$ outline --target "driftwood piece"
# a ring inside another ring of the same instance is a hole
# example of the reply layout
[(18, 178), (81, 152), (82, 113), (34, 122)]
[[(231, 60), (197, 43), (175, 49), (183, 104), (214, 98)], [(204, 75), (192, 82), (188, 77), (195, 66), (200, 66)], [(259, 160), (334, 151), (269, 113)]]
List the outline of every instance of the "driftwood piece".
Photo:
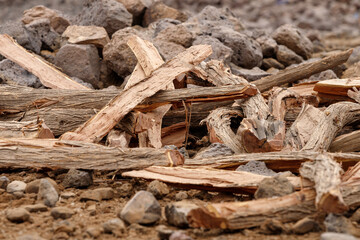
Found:
[(354, 100), (358, 103), (360, 103), (360, 93), (356, 87), (352, 87), (351, 91), (350, 88), (347, 92), (347, 96)]
[(183, 144), (185, 142), (187, 127), (186, 128), (187, 124), (186, 122), (182, 122), (166, 127), (162, 128), (161, 131), (162, 144), (163, 146), (168, 145), (175, 145), (175, 146), (180, 148)]
[(319, 154), (315, 160), (316, 161), (307, 162), (303, 163), (300, 169), (300, 173), (302, 177), (306, 178), (315, 183), (316, 196), (315, 203), (317, 209), (324, 212), (329, 213), (342, 213), (348, 210), (348, 208), (344, 202), (343, 198), (340, 191), (340, 187), (342, 170), (341, 166), (336, 162), (330, 156), (326, 154)]
[(346, 96), (348, 95), (348, 91), (352, 89), (353, 88), (360, 88), (360, 80), (359, 78), (355, 79), (350, 78), (348, 79), (334, 79), (321, 81), (315, 84), (314, 89), (314, 91), (321, 93), (333, 95), (337, 95)]
[(286, 133), (285, 142), (286, 148), (291, 150), (295, 150), (297, 151), (302, 149), (309, 140), (313, 133), (314, 129), (318, 124), (320, 120), (324, 117), (324, 113), (320, 110), (310, 105), (304, 104), (302, 109), (298, 116)]
[(256, 95), (250, 98), (242, 100), (237, 100), (234, 105), (235, 107), (237, 106), (241, 107), (244, 113), (244, 115), (248, 118), (252, 118), (267, 119), (270, 115), (270, 110), (264, 99), (260, 93), (257, 93)]
[(351, 152), (360, 151), (360, 140), (359, 142), (360, 134), (360, 130), (356, 130), (347, 134), (344, 134), (339, 136), (334, 139), (329, 148), (329, 151), (334, 152)]
[[(142, 178), (150, 180), (157, 180), (171, 184), (180, 187), (190, 189), (198, 189), (210, 191), (241, 193), (254, 194), (260, 182), (264, 179), (269, 177), (265, 176), (242, 171), (230, 171), (200, 168), (198, 169), (189, 169), (181, 167), (172, 168), (162, 167), (150, 167), (143, 170), (126, 172), (121, 175), (124, 177), (131, 177)], [(287, 177), (296, 190), (302, 187), (309, 187), (313, 185), (310, 181), (301, 182), (300, 177)]]
[(8, 35), (4, 34), (0, 36), (0, 54), (1, 54), (10, 60), (16, 63), (39, 78), (42, 84), (47, 87), (51, 88), (60, 89), (81, 89), (85, 90), (89, 88), (82, 85), (74, 81), (69, 77), (48, 63), (44, 60), (34, 54), (29, 52), (21, 46), (13, 39)]
[[(319, 153), (317, 152), (310, 152), (295, 151), (291, 152), (280, 152), (258, 153), (248, 153), (217, 157), (197, 159), (187, 159), (186, 163), (187, 167), (197, 168), (203, 166), (215, 168), (220, 169), (236, 169), (238, 166), (243, 165), (251, 161), (261, 161), (265, 163), (267, 167), (277, 172), (281, 171), (285, 171), (298, 172), (300, 167), (303, 162), (315, 160)], [(334, 160), (342, 164), (344, 170), (348, 169), (348, 167), (353, 166), (360, 161), (360, 153), (328, 153)]]
[[(235, 229), (242, 229), (260, 226), (267, 220), (277, 220), (284, 223), (297, 221), (305, 217), (316, 213), (315, 201), (316, 193), (314, 189), (306, 189), (281, 197), (255, 200), (242, 202), (228, 202), (213, 204), (208, 204), (192, 210), (187, 214), (188, 223), (193, 227), (212, 228)], [(360, 205), (360, 186), (359, 175), (360, 169), (358, 166), (353, 172), (348, 175), (352, 175), (347, 181), (343, 180), (341, 184), (341, 191), (345, 204), (351, 208), (354, 209)]]
[(0, 138), (24, 138), (35, 139), (54, 138), (54, 136), (50, 129), (48, 128), (42, 120), (36, 121), (38, 120), (33, 120), (35, 121), (24, 122), (20, 122), (10, 121), (4, 122), (0, 121)]
[(192, 47), (181, 53), (167, 63), (162, 67), (154, 71), (149, 78), (135, 85), (129, 89), (124, 91), (112, 100), (99, 112), (80, 127), (73, 132), (68, 132), (62, 135), (61, 139), (66, 140), (78, 140), (92, 142), (98, 142), (128, 113), (146, 98), (152, 96), (164, 86), (170, 83), (177, 76), (192, 69), (194, 65), (199, 63), (211, 54), (211, 47), (207, 45), (198, 45)]
[(93, 144), (81, 142), (52, 140), (48, 139), (44, 140), (0, 139), (0, 169), (23, 168), (35, 168), (66, 169), (74, 168), (81, 169), (104, 171), (111, 170), (127, 171), (137, 169), (141, 169), (155, 165), (160, 166), (175, 166), (184, 164), (184, 159), (178, 151), (162, 149), (138, 148), (128, 149), (114, 148), (102, 146), (97, 144)]
[(360, 119), (360, 104), (348, 102), (341, 102), (330, 105), (324, 112), (324, 115), (319, 121), (318, 125), (314, 129), (312, 135), (306, 144), (302, 149), (302, 151), (318, 151), (327, 150), (333, 140), (337, 134), (345, 125)]
[(292, 68), (288, 68), (280, 71), (277, 74), (268, 76), (252, 82), (252, 83), (256, 85), (261, 92), (269, 90), (275, 86), (280, 86), (287, 83), (292, 83), (298, 80), (304, 79), (309, 77), (314, 74), (319, 73), (326, 70), (331, 69), (347, 61), (347, 60), (352, 53), (352, 49), (345, 51), (329, 56), (317, 61), (308, 63), (301, 64), (297, 66)]
[(271, 114), (276, 120), (283, 121), (285, 117), (286, 108), (285, 103), (285, 99), (288, 98), (296, 98), (300, 96), (297, 93), (287, 89), (276, 87), (275, 89), (274, 87), (269, 98), (269, 102), (268, 104)]

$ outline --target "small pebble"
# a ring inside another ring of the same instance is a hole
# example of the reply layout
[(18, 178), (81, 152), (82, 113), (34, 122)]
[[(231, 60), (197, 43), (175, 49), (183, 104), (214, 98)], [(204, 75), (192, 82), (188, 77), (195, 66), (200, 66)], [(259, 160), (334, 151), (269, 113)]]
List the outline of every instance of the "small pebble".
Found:
[(10, 221), (16, 223), (21, 223), (29, 220), (30, 218), (30, 212), (23, 208), (16, 208), (14, 209), (10, 209), (6, 211), (6, 218)]

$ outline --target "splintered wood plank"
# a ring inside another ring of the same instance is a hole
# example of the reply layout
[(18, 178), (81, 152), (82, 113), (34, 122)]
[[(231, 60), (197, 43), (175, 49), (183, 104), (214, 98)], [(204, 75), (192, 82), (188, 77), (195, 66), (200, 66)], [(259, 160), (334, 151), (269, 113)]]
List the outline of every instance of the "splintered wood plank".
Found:
[(316, 161), (307, 162), (303, 163), (300, 169), (300, 173), (302, 177), (306, 178), (315, 183), (316, 197), (315, 205), (318, 210), (328, 213), (336, 213), (340, 214), (348, 210), (347, 206), (344, 202), (343, 197), (341, 194), (340, 188), (342, 169), (339, 163), (335, 162), (330, 155), (324, 154), (319, 154), (315, 160)]
[(258, 87), (261, 92), (269, 90), (275, 86), (280, 86), (287, 83), (292, 83), (298, 80), (304, 79), (309, 77), (314, 74), (319, 73), (326, 70), (331, 69), (347, 61), (347, 60), (352, 53), (352, 49), (334, 54), (314, 62), (304, 63), (292, 68), (288, 68), (280, 71), (277, 74), (268, 76), (252, 82), (254, 84)]
[(42, 120), (39, 121), (35, 120), (33, 121), (23, 122), (9, 121), (5, 121), (7, 122), (0, 121), (0, 138), (30, 138), (28, 139), (37, 138), (54, 138), (54, 136), (52, 132), (45, 124)]
[(10, 60), (16, 63), (39, 78), (42, 84), (48, 88), (61, 89), (72, 89), (85, 90), (89, 88), (82, 85), (74, 81), (69, 77), (60, 71), (44, 60), (32, 53), (31, 53), (21, 46), (13, 39), (9, 35), (3, 34), (0, 37), (0, 54), (4, 56)]
[(314, 89), (314, 91), (321, 93), (334, 95), (347, 96), (348, 90), (350, 90), (354, 87), (356, 88), (360, 88), (360, 78), (356, 79), (352, 79), (350, 78), (348, 79), (334, 79), (321, 81), (315, 84)]
[(0, 139), (0, 169), (27, 168), (69, 169), (72, 168), (89, 170), (110, 171), (127, 171), (146, 168), (154, 165), (159, 166), (175, 166), (184, 164), (184, 158), (178, 151), (162, 149), (139, 148), (127, 149), (107, 147), (98, 144), (70, 141), (63, 141), (48, 139), (44, 140), (40, 139)]
[(66, 140), (76, 140), (92, 142), (98, 142), (128, 113), (146, 98), (152, 96), (166, 85), (170, 83), (177, 76), (182, 73), (189, 71), (193, 68), (193, 64), (197, 64), (208, 57), (212, 53), (211, 46), (207, 45), (197, 45), (188, 49), (174, 58), (158, 69), (153, 72), (149, 78), (124, 91), (113, 99), (100, 111), (93, 117), (80, 127), (73, 132), (68, 132), (62, 135), (61, 139)]
[[(164, 167), (150, 167), (143, 170), (126, 172), (121, 175), (124, 177), (130, 177), (141, 178), (151, 180), (157, 180), (171, 184), (184, 188), (193, 189), (199, 189), (211, 191), (223, 191), (237, 193), (246, 193), (254, 194), (260, 182), (264, 179), (269, 177), (265, 176), (242, 171), (230, 171), (211, 169), (206, 169), (202, 168), (196, 169), (189, 169), (181, 167), (172, 168)], [(313, 185), (310, 181), (304, 181), (301, 183), (300, 177), (287, 177), (296, 190), (302, 187), (309, 187)]]
[(360, 151), (360, 140), (359, 142), (360, 136), (360, 130), (356, 130), (347, 134), (344, 134), (339, 136), (334, 139), (329, 148), (329, 151), (334, 152), (351, 152)]

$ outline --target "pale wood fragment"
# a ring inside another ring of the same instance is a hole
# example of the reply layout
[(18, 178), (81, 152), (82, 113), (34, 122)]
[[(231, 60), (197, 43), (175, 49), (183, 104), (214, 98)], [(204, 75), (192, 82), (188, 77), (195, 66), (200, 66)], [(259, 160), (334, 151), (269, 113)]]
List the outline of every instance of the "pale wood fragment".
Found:
[(2, 34), (0, 37), (0, 54), (12, 61), (16, 63), (39, 78), (42, 84), (48, 88), (61, 89), (70, 89), (85, 90), (90, 89), (74, 81), (69, 77), (60, 71), (44, 60), (32, 53), (31, 53), (18, 44), (17, 42), (8, 35)]
[(339, 136), (334, 139), (329, 148), (329, 151), (334, 152), (351, 152), (360, 151), (360, 140), (359, 142), (360, 136), (360, 130), (358, 130), (345, 134)]
[(67, 42), (74, 44), (93, 44), (97, 46), (98, 47), (103, 48), (109, 41), (110, 43), (110, 39), (104, 27), (94, 26), (85, 26), (71, 25), (66, 28), (66, 29), (62, 36), (63, 37), (67, 38)]
[(6, 122), (0, 121), (0, 138), (24, 138), (35, 139), (40, 138), (38, 139), (47, 138), (54, 138), (54, 136), (50, 129), (46, 126), (43, 120), (33, 120), (35, 121), (24, 122), (8, 121)]
[(360, 88), (360, 78), (350, 78), (346, 79), (334, 79), (321, 81), (315, 84), (314, 89), (314, 91), (321, 93), (335, 95), (339, 95), (346, 96), (348, 95), (348, 91), (352, 89), (353, 88)]

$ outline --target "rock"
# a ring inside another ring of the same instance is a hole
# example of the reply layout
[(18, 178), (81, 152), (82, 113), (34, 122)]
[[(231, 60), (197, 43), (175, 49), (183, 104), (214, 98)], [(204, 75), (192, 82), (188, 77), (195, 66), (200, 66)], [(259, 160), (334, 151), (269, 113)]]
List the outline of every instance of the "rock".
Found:
[[(39, 191), (40, 185), (40, 183), (42, 179), (37, 179), (28, 183), (25, 190), (26, 193), (36, 193), (36, 195)], [(43, 178), (50, 182), (51, 184), (55, 189), (58, 194), (60, 192), (57, 184), (53, 179), (49, 178)]]
[(192, 240), (194, 239), (184, 233), (180, 231), (175, 231), (174, 234), (173, 232), (169, 238), (169, 240)]
[(17, 85), (31, 87), (35, 88), (39, 88), (43, 86), (39, 79), (34, 75), (23, 68), (21, 67), (17, 64), (7, 59), (5, 59), (0, 62), (0, 82), (2, 78), (5, 84), (6, 83), (10, 85)]
[(27, 205), (23, 206), (23, 208), (30, 212), (44, 212), (48, 211), (48, 210), (47, 206), (41, 203), (37, 203), (39, 204), (29, 205)]
[(324, 71), (318, 74), (315, 74), (311, 76), (308, 80), (311, 81), (319, 81), (323, 80), (336, 79), (338, 78), (334, 71), (330, 69), (325, 71)]
[(268, 168), (267, 168), (265, 163), (260, 161), (249, 161), (248, 163), (244, 165), (240, 165), (236, 170), (237, 171), (243, 171), (250, 172), (256, 174), (267, 176), (275, 176), (276, 174), (274, 171)]
[(210, 36), (199, 36), (194, 40), (193, 45), (211, 45), (213, 52), (205, 61), (213, 59), (220, 60), (226, 63), (230, 63), (233, 54), (233, 50), (225, 45), (217, 39)]
[(126, 228), (125, 224), (121, 219), (117, 218), (114, 218), (109, 220), (102, 225), (105, 233), (115, 234), (116, 236), (120, 236), (125, 233), (126, 233)]
[(30, 218), (30, 214), (26, 209), (22, 208), (16, 208), (14, 209), (10, 209), (6, 211), (6, 218), (10, 221), (16, 223), (21, 223), (29, 220)]
[(158, 199), (160, 199), (166, 195), (169, 194), (169, 190), (168, 186), (164, 183), (157, 180), (153, 180), (149, 185), (148, 184), (147, 191), (151, 193)]
[(50, 49), (54, 51), (59, 49), (60, 47), (60, 35), (52, 29), (50, 25), (50, 21), (47, 19), (37, 19), (26, 25), (25, 24), (25, 29), (36, 37), (36, 39), (41, 42), (40, 43), (42, 47), (42, 49)]
[(266, 70), (271, 69), (269, 68), (283, 69), (286, 67), (275, 59), (273, 58), (264, 58), (262, 62), (262, 68)]
[(259, 43), (245, 35), (229, 28), (220, 27), (214, 31), (212, 36), (220, 40), (223, 44), (227, 46), (233, 50), (232, 61), (235, 64), (242, 67), (250, 69), (257, 66), (261, 66), (261, 62), (263, 57), (261, 48)]
[(342, 78), (355, 78), (360, 77), (360, 62), (358, 62), (352, 65), (347, 69), (343, 72)]
[(51, 211), (51, 216), (55, 219), (59, 219), (59, 218), (63, 219), (67, 219), (71, 217), (75, 214), (73, 210), (66, 207), (54, 207)]
[(357, 228), (352, 224), (351, 220), (342, 215), (338, 215), (330, 213), (325, 219), (324, 224), (327, 232), (332, 232), (350, 234), (355, 234), (359, 235), (359, 232)]
[(298, 64), (302, 62), (303, 60), (303, 58), (285, 46), (283, 45), (279, 45), (278, 48), (276, 55), (277, 60), (281, 63), (286, 66), (289, 66), (293, 64)]
[(104, 27), (111, 37), (117, 30), (132, 26), (132, 16), (120, 2), (115, 0), (99, 0), (95, 1), (91, 0), (87, 0), (84, 7), (82, 12), (78, 15), (77, 24), (79, 25), (88, 26), (92, 25), (97, 26)]
[(188, 198), (188, 194), (184, 191), (179, 191), (179, 192), (175, 194), (175, 200), (177, 201), (181, 201)]
[(296, 233), (297, 234), (304, 234), (312, 231), (318, 228), (318, 223), (314, 220), (308, 217), (306, 217), (296, 222), (292, 227), (292, 232)]
[(5, 176), (1, 176), (0, 179), (0, 189), (6, 189), (8, 184), (9, 184), (10, 180)]
[(288, 24), (284, 25), (283, 25), (278, 28), (273, 32), (272, 37), (275, 39), (277, 43), (285, 46), (293, 51), (305, 59), (307, 59), (311, 58), (313, 47), (312, 43), (299, 29), (292, 25)]
[(154, 196), (150, 192), (144, 191), (139, 191), (129, 200), (120, 213), (120, 217), (128, 223), (150, 224), (154, 223), (160, 219), (161, 215), (161, 209), (160, 205)]
[(43, 202), (46, 206), (50, 207), (54, 207), (59, 198), (59, 194), (58, 193), (49, 180), (45, 179), (41, 179), (40, 181), (38, 194), (37, 199), (39, 201)]
[(278, 47), (277, 43), (273, 38), (266, 36), (262, 36), (256, 39), (256, 41), (260, 44), (262, 51), (263, 56), (269, 58), (274, 57), (277, 51)]
[(175, 231), (171, 229), (164, 225), (160, 225), (156, 227), (156, 229), (158, 233), (158, 235), (160, 240), (168, 240), (171, 235), (171, 234)]
[(134, 194), (134, 189), (132, 184), (128, 183), (123, 183), (117, 190), (117, 195), (118, 193), (119, 197), (128, 197)]
[(187, 215), (191, 210), (196, 208), (199, 207), (195, 204), (187, 201), (180, 201), (182, 202), (177, 202), (168, 204), (165, 208), (165, 215), (168, 223), (174, 226), (182, 228), (188, 227), (188, 224)]
[(274, 219), (267, 219), (261, 224), (260, 228), (260, 232), (264, 234), (280, 234), (284, 232), (287, 232), (287, 230), (283, 223), (281, 221)]
[(64, 192), (62, 193), (61, 194), (61, 198), (67, 199), (72, 198), (73, 198), (77, 195), (75, 193), (71, 192)]
[(41, 47), (41, 40), (40, 42), (34, 34), (28, 32), (24, 27), (21, 22), (16, 21), (12, 22), (7, 22), (3, 24), (0, 25), (0, 34), (7, 34), (14, 38), (17, 42), (20, 45), (27, 49), (32, 51), (36, 53), (40, 53)]
[(62, 34), (65, 30), (70, 24), (70, 22), (59, 14), (59, 13), (42, 5), (39, 5), (24, 11), (23, 18), (22, 16), (22, 21), (25, 25), (33, 22), (40, 19), (47, 19), (50, 23), (51, 28), (53, 28), (57, 33)]
[(69, 235), (73, 235), (73, 232), (76, 230), (77, 226), (73, 223), (72, 223), (67, 220), (59, 220), (55, 222), (54, 221), (53, 227), (53, 231), (56, 233), (65, 233)]
[(114, 196), (114, 191), (112, 188), (108, 187), (106, 188), (100, 188), (83, 192), (80, 196), (80, 200), (82, 201), (86, 201), (90, 200), (94, 201), (109, 200), (113, 198)]
[(70, 169), (66, 175), (62, 184), (66, 188), (71, 188), (69, 187), (78, 188), (85, 188), (93, 184), (93, 181), (92, 176), (89, 172), (77, 170), (75, 169)]
[(153, 33), (154, 33), (152, 37), (154, 38), (162, 31), (172, 26), (175, 26), (181, 24), (181, 21), (169, 18), (163, 18), (151, 23), (148, 27), (148, 29), (153, 29)]
[(255, 193), (254, 195), (255, 199), (265, 198), (278, 197), (287, 195), (293, 193), (294, 191), (293, 185), (291, 184), (287, 178), (278, 176), (275, 176), (275, 177), (263, 179), (259, 184), (258, 188)]
[(351, 220), (355, 222), (360, 223), (360, 208), (358, 208), (353, 214), (351, 217)]
[(130, 12), (133, 16), (133, 25), (141, 25), (142, 20), (142, 16), (147, 8), (149, 8), (154, 1), (152, 0), (116, 0), (119, 2), (123, 4), (129, 13)]
[(109, 43), (104, 47), (103, 52), (103, 57), (105, 61), (109, 68), (116, 72), (119, 76), (124, 77), (131, 74), (137, 63), (137, 59), (127, 44), (128, 39), (132, 35), (136, 35), (144, 39), (141, 33), (133, 28), (129, 27), (120, 30), (114, 33)]
[(110, 40), (105, 28), (96, 26), (79, 26), (73, 25), (68, 27), (62, 35), (62, 37), (68, 38), (67, 39), (67, 41), (72, 44), (93, 44), (99, 48), (103, 48)]
[(348, 234), (338, 233), (328, 232), (324, 232), (326, 233), (322, 233), (320, 237), (320, 240), (351, 240), (357, 240), (359, 239), (353, 236)]
[(167, 61), (171, 59), (180, 53), (186, 50), (183, 46), (175, 43), (161, 40), (155, 38), (153, 43), (164, 60)]
[(353, 52), (352, 53), (348, 59), (346, 63), (346, 66), (349, 67), (354, 64), (360, 61), (360, 46), (353, 48)]
[(102, 200), (109, 200), (113, 199), (114, 195), (114, 190), (110, 187), (106, 187), (104, 188), (98, 188), (93, 191), (98, 192), (99, 192)]
[(158, 39), (166, 41), (175, 43), (181, 45), (186, 48), (190, 47), (192, 44), (194, 40), (194, 38), (192, 34), (184, 25), (180, 24), (176, 25), (173, 25), (163, 30), (157, 34), (156, 39)]
[(220, 143), (212, 143), (211, 145), (201, 150), (196, 154), (195, 158), (208, 158), (220, 156), (229, 156), (234, 154), (234, 152), (228, 147), (224, 144)]
[(41, 237), (37, 234), (36, 233), (32, 233), (30, 234), (25, 234), (17, 237), (16, 240), (45, 240), (45, 239)]
[(143, 19), (143, 26), (147, 27), (149, 24), (163, 18), (169, 18), (178, 20), (182, 22), (186, 21), (188, 17), (187, 16), (186, 14), (173, 8), (167, 6), (163, 3), (159, 1), (155, 1), (151, 6), (146, 9)]
[(94, 238), (98, 238), (104, 231), (103, 227), (102, 226), (94, 225), (96, 226), (91, 226), (87, 227), (86, 232), (86, 233), (90, 235), (90, 237)]
[(93, 45), (65, 44), (57, 53), (55, 59), (55, 64), (63, 70), (63, 72), (72, 77), (76, 77), (81, 79), (92, 84), (93, 86), (98, 87), (99, 83), (100, 67), (100, 60), (97, 48)]
[(8, 193), (23, 192), (25, 191), (26, 187), (27, 184), (21, 181), (13, 181), (8, 184), (6, 189)]
[(249, 81), (254, 81), (267, 76), (272, 75), (269, 73), (264, 71), (258, 67), (255, 67), (251, 69), (247, 69), (239, 67), (234, 64), (230, 63), (230, 67), (233, 74), (244, 78)]

